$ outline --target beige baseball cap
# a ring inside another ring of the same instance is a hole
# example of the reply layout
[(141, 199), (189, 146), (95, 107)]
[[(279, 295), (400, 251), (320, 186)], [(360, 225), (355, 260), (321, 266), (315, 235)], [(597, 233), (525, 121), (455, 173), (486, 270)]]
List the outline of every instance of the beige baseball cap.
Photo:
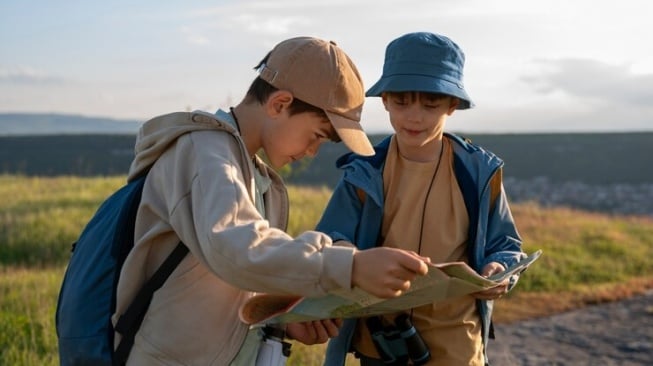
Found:
[(267, 60), (259, 69), (260, 77), (276, 88), (289, 91), (298, 99), (324, 110), (340, 138), (350, 150), (360, 155), (370, 156), (375, 153), (371, 143), (360, 124), (361, 114), (365, 97), (363, 84), (357, 68), (345, 52), (332, 41), (327, 41), (311, 37), (296, 37), (281, 42), (272, 49)]

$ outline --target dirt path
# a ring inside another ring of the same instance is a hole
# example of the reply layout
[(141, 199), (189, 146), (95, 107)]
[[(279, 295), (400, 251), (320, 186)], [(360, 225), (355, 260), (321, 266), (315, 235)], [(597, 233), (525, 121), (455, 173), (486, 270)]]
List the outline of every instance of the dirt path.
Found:
[(653, 289), (644, 294), (617, 302), (592, 306), (548, 317), (523, 321), (512, 324), (496, 325), (496, 339), (489, 342), (489, 358), (493, 366), (545, 366), (571, 365), (616, 366), (653, 365)]

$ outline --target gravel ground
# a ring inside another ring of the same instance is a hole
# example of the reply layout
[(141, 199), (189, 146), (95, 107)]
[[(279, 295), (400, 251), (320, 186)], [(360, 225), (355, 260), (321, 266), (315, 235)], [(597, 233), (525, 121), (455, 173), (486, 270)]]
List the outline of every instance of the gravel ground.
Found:
[(489, 342), (489, 358), (492, 366), (508, 366), (571, 365), (616, 366), (653, 365), (653, 290), (642, 295), (618, 302), (596, 305), (548, 317), (495, 326), (496, 339)]

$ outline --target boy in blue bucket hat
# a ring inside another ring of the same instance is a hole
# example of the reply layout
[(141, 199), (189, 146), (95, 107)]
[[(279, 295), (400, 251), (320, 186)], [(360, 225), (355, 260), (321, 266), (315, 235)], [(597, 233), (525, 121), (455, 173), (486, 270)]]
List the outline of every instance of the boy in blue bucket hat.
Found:
[[(419, 32), (404, 34), (387, 45), (382, 77), (365, 94), (369, 97), (381, 97), (395, 133), (375, 146), (375, 156), (365, 157), (351, 153), (341, 157), (336, 164), (344, 172), (317, 227), (335, 240), (348, 240), (361, 249), (381, 246), (405, 249), (430, 258), (433, 263), (464, 261), (485, 277), (502, 271), (525, 256), (521, 249), (521, 240), (512, 217), (502, 182), (503, 161), (490, 152), (456, 135), (444, 132), (446, 120), (457, 110), (469, 109), (474, 106), (463, 85), (464, 52), (451, 39), (438, 34)], [(514, 287), (519, 277), (513, 276), (496, 288), (383, 316), (345, 320), (338, 336), (329, 342), (325, 365), (343, 365), (348, 352), (353, 352), (363, 365), (426, 365), (488, 365), (486, 346), (491, 334), (491, 315), (494, 301)], [(405, 332), (412, 324), (415, 330), (408, 343)], [(424, 341), (424, 347), (415, 347), (415, 339)]]

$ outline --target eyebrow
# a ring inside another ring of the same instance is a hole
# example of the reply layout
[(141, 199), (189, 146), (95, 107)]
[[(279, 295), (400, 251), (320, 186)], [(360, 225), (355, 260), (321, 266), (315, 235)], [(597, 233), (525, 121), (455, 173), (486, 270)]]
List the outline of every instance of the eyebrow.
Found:
[(328, 118), (324, 119), (325, 124), (324, 125), (321, 129), (325, 136), (326, 137), (331, 141), (336, 143), (341, 142), (341, 139), (337, 132), (335, 128)]

